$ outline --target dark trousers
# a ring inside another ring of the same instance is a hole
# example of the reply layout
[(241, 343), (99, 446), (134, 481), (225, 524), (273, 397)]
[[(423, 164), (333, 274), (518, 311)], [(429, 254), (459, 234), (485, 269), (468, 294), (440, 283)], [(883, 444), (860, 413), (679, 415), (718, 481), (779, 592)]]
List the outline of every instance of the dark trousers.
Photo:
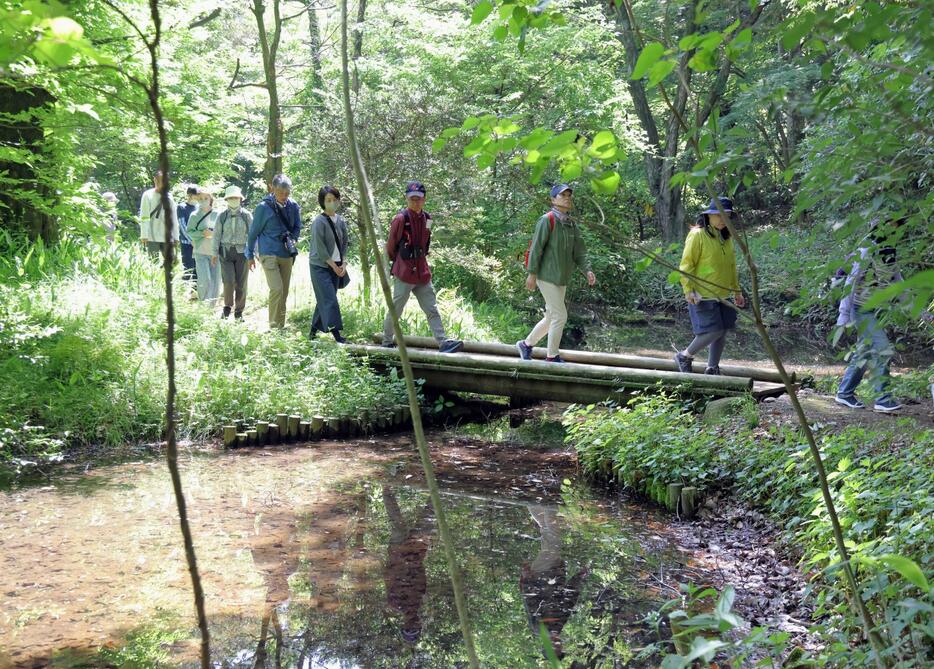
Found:
[(228, 309), (233, 307), (236, 316), (242, 315), (246, 300), (248, 275), (247, 262), (244, 254), (233, 247), (222, 247), (220, 251), (220, 257), (223, 288), (224, 306)]
[(192, 281), (197, 279), (197, 274), (195, 261), (193, 255), (193, 245), (181, 243), (181, 254), (183, 267), (184, 269), (182, 275), (183, 279)]
[(310, 268), (312, 285), (316, 300), (311, 329), (312, 337), (317, 331), (326, 332), (343, 329), (342, 318), (339, 306), (337, 294), (339, 278), (330, 267), (322, 267), (311, 264)]

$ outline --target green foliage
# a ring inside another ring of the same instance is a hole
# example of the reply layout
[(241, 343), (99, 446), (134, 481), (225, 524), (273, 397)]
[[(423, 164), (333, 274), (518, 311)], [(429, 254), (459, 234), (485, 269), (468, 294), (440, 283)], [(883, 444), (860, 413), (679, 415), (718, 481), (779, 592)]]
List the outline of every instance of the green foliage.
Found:
[[(165, 396), (164, 335), (164, 299), (161, 294), (161, 272), (138, 247), (99, 246), (68, 237), (55, 247), (7, 244), (0, 267), (0, 375), (6, 380), (0, 387), (0, 457), (3, 461), (57, 452), (64, 444), (116, 446), (131, 441), (160, 438)], [(398, 404), (405, 395), (401, 383), (377, 375), (349, 358), (342, 348), (328, 342), (309, 342), (302, 332), (289, 331), (282, 335), (260, 334), (219, 319), (200, 304), (177, 299), (178, 418), (180, 434), (199, 440), (214, 434), (223, 419), (291, 413), (344, 413), (362, 408), (378, 409)]]
[[(670, 482), (688, 482), (702, 490), (729, 490), (749, 504), (765, 509), (782, 526), (786, 539), (801, 548), (803, 564), (811, 569), (824, 570), (829, 585), (816, 596), (818, 615), (849, 616), (828, 514), (820, 493), (809, 450), (795, 431), (751, 430), (739, 421), (719, 429), (701, 426), (675, 402), (660, 396), (638, 398), (627, 407), (607, 410), (595, 407), (575, 408), (566, 413), (569, 443), (574, 444), (585, 472), (615, 480), (636, 491), (661, 501), (663, 486)], [(934, 567), (934, 490), (930, 474), (934, 465), (934, 433), (906, 425), (884, 432), (855, 427), (821, 436), (819, 444), (828, 472), (837, 513), (849, 542), (850, 553), (864, 582), (864, 593), (893, 644), (889, 651), (895, 659), (931, 659), (923, 649), (930, 638), (930, 623), (934, 605), (930, 584), (925, 575)], [(830, 624), (822, 631), (835, 641), (838, 628)]]

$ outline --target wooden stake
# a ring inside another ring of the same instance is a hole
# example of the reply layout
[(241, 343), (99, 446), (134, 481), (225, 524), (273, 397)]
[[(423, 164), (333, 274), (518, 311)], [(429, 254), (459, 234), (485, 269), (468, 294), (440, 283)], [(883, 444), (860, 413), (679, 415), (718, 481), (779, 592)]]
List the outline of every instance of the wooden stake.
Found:
[(247, 431), (248, 443), (250, 445), (258, 445), (258, 432), (255, 428)]
[(266, 421), (257, 421), (256, 426), (257, 437), (257, 441), (258, 445), (266, 445), (268, 441), (268, 433), (269, 423)]
[(280, 441), (280, 437), (279, 428), (278, 424), (272, 423), (268, 425), (268, 443), (272, 445), (278, 444)]
[(683, 488), (680, 495), (681, 507), (681, 517), (686, 520), (692, 519), (696, 515), (697, 505), (697, 487), (689, 486)]
[(299, 426), (301, 421), (301, 417), (297, 415), (290, 415), (287, 420), (288, 430), (290, 440), (296, 440), (299, 435)]
[(240, 448), (244, 447), (248, 445), (248, 436), (246, 432), (238, 432), (236, 436), (237, 438), (237, 447)]
[(277, 414), (276, 418), (276, 422), (278, 429), (279, 433), (279, 437), (282, 442), (288, 441), (288, 414)]
[(678, 504), (683, 486), (681, 483), (669, 483), (667, 486), (667, 493), (666, 506), (670, 512), (676, 513), (678, 509)]
[(299, 438), (306, 441), (309, 437), (310, 431), (310, 421), (301, 421), (299, 425)]
[(328, 436), (333, 437), (337, 437), (341, 436), (341, 422), (339, 417), (329, 417), (326, 419), (328, 430)]
[(316, 415), (312, 417), (310, 424), (310, 437), (316, 440), (322, 438), (325, 428), (325, 421), (323, 416)]
[(223, 428), (223, 444), (225, 448), (233, 448), (236, 446), (237, 436), (237, 429), (235, 425), (225, 425)]

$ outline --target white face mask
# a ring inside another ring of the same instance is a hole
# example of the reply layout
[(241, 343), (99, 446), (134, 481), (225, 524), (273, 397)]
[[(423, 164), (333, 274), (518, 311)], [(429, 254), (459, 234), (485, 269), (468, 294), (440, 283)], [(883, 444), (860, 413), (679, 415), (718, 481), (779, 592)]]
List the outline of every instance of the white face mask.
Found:
[(227, 205), (230, 210), (235, 212), (235, 211), (239, 210), (241, 203), (239, 199), (235, 198), (227, 199)]

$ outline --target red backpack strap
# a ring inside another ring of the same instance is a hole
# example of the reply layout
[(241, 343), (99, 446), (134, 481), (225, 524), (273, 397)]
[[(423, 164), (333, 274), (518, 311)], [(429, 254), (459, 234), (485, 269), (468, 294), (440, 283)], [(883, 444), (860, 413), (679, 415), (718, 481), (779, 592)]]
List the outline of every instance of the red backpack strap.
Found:
[(549, 210), (546, 214), (549, 220), (550, 224), (550, 231), (553, 231), (556, 224), (556, 217), (553, 211)]

